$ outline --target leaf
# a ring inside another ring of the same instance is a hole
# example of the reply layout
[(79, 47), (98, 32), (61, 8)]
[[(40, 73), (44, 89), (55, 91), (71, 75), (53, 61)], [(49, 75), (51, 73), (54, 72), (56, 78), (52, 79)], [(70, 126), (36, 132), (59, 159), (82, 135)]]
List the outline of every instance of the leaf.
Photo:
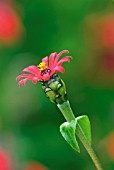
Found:
[(80, 116), (76, 118), (77, 122), (79, 125), (86, 139), (91, 146), (91, 127), (90, 122), (88, 116), (84, 115), (82, 116)]
[(72, 122), (67, 122), (63, 123), (60, 127), (60, 131), (65, 140), (67, 141), (72, 148), (78, 152), (80, 152), (80, 151), (77, 140), (76, 139), (77, 128), (80, 128), (81, 131), (89, 144), (91, 145), (91, 128), (89, 119), (85, 114), (84, 116), (80, 116), (76, 118), (77, 119), (70, 121)]
[(63, 123), (60, 127), (60, 131), (63, 137), (75, 151), (80, 152), (79, 145), (78, 147), (78, 142), (77, 142), (75, 133), (77, 120), (76, 119), (74, 120), (70, 121), (72, 122), (67, 122)]

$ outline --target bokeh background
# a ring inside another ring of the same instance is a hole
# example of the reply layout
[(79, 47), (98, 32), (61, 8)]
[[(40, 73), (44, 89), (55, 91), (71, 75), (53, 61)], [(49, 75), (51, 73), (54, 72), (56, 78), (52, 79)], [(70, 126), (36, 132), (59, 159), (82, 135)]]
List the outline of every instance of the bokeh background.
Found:
[(65, 74), (60, 75), (66, 83), (68, 96), (75, 115), (77, 116), (87, 114), (90, 119), (92, 127), (92, 144), (105, 170), (114, 170), (114, 2), (111, 0), (58, 0), (4, 0), (0, 0), (0, 170), (76, 170), (96, 170), (90, 158), (80, 142), (81, 154), (75, 153), (63, 139), (59, 131), (59, 126), (65, 121), (57, 107), (48, 100), (42, 90), (39, 82), (35, 85), (28, 81), (26, 87), (17, 87), (16, 77), (20, 74), (22, 69), (30, 65), (37, 65), (41, 59), (52, 52), (59, 52), (67, 48), (74, 59), (70, 63), (64, 64), (65, 70)]

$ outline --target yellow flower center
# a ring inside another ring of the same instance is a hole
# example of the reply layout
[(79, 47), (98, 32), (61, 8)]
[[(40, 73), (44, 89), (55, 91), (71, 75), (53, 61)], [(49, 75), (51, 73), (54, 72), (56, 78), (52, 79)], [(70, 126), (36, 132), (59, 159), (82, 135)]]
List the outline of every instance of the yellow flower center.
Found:
[(47, 69), (46, 63), (45, 62), (41, 62), (37, 67), (38, 67), (40, 71), (43, 71)]

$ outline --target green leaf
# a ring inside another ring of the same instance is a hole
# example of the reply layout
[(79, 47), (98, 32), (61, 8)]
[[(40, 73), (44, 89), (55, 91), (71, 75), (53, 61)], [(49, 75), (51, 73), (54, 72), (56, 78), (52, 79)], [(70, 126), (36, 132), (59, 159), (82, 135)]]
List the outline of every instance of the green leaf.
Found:
[[(63, 123), (60, 127), (60, 131), (65, 140), (67, 141), (72, 148), (78, 152), (80, 152), (80, 151), (77, 140), (76, 139), (76, 132), (77, 128), (80, 128), (80, 129), (85, 137), (89, 144), (91, 145), (91, 128), (89, 119), (85, 114), (84, 116), (80, 116), (76, 118), (77, 119), (70, 121), (72, 122), (67, 122)], [(78, 123), (78, 127), (77, 126)]]
[(85, 116), (80, 116), (76, 118), (77, 122), (81, 129), (86, 139), (91, 146), (91, 127), (90, 122), (88, 116), (84, 115)]
[(67, 122), (63, 123), (60, 127), (60, 131), (63, 137), (75, 151), (80, 152), (80, 150), (77, 142), (75, 133), (77, 120), (76, 119), (74, 120), (70, 121), (72, 122)]

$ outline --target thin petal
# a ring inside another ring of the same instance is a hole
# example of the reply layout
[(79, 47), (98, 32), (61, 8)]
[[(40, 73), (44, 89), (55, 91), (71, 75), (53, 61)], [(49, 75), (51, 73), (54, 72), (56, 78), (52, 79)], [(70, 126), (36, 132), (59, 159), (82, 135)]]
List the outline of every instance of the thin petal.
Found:
[(31, 65), (33, 66), (30, 66), (22, 70), (22, 73), (27, 72), (29, 72), (33, 74), (39, 75), (40, 73), (40, 71), (38, 67)]
[(26, 81), (29, 79), (27, 78), (24, 79), (19, 81), (18, 83), (18, 87), (20, 87), (21, 83), (23, 87), (24, 86), (26, 85)]
[(65, 70), (64, 69), (62, 66), (56, 66), (54, 69), (55, 73), (60, 72), (64, 73)]
[(24, 76), (20, 75), (16, 77), (16, 81), (18, 81)]
[[(16, 79), (18, 81), (22, 78), (26, 78), (33, 79), (35, 76), (31, 74), (23, 74), (19, 75)], [(38, 75), (37, 77), (39, 77)]]
[(59, 53), (57, 55), (55, 59), (54, 65), (55, 67), (60, 57), (63, 53), (68, 53), (70, 51), (66, 50), (64, 50)]
[(33, 83), (36, 84), (38, 80), (37, 76), (36, 78), (35, 76), (32, 80)]
[(63, 62), (70, 62), (70, 59), (73, 57), (69, 56), (67, 56), (65, 57), (58, 62), (57, 65), (57, 66), (61, 66)]
[[(18, 83), (18, 87), (20, 87), (21, 83), (24, 87), (26, 82), (28, 80), (32, 80), (33, 83), (36, 84), (36, 82), (42, 80), (41, 76), (35, 76), (31, 74), (21, 74), (23, 75), (19, 75), (17, 78)], [(21, 80), (19, 79), (24, 78)]]
[(47, 67), (48, 67), (48, 56), (47, 56), (41, 60), (43, 61), (41, 62), (45, 62)]
[(49, 69), (52, 70), (54, 66), (54, 59), (57, 53), (55, 51), (53, 54), (52, 52), (49, 58)]

